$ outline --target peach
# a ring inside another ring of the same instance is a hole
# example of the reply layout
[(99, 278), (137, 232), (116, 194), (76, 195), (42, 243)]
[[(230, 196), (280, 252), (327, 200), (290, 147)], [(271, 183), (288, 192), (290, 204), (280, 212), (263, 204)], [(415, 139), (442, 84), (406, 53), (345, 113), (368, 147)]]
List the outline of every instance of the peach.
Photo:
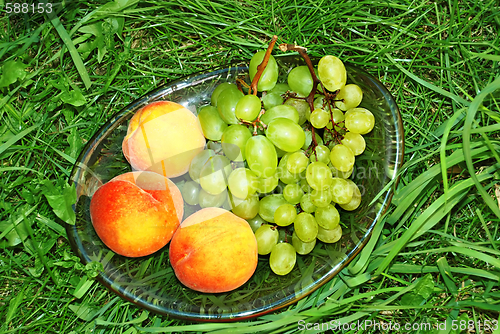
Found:
[(183, 202), (181, 192), (172, 181), (161, 175), (153, 172), (146, 171), (142, 172), (131, 172), (119, 175), (97, 189), (92, 197), (90, 205), (90, 212), (92, 223), (97, 234), (104, 244), (116, 253), (128, 257), (139, 257), (149, 255), (164, 247), (171, 239), (183, 216)]
[(226, 292), (237, 288), (244, 284), (253, 274), (256, 268), (258, 259), (257, 244), (254, 234), (247, 221), (222, 208), (209, 207), (194, 213), (184, 220), (173, 236), (170, 244), (169, 253), (170, 262), (179, 281), (187, 287), (197, 291), (211, 293)]
[(202, 129), (197, 118), (191, 111), (179, 104), (168, 101), (159, 101), (148, 104), (138, 111), (131, 119), (128, 126), (127, 133), (122, 143), (122, 149), (125, 157), (134, 170), (153, 171), (169, 178), (179, 176), (187, 172), (191, 161), (197, 154), (203, 150), (206, 142)]

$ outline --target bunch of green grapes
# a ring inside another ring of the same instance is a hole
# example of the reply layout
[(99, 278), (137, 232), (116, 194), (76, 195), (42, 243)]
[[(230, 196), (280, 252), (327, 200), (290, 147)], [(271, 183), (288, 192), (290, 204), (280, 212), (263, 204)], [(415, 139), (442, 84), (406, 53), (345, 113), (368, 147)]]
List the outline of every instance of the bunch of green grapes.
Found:
[[(339, 58), (332, 56), (322, 57), (314, 71), (321, 83), (315, 87), (312, 73), (307, 66), (297, 66), (288, 73), (286, 82), (278, 83), (278, 66), (272, 54), (256, 86), (259, 94), (245, 94), (239, 86), (229, 82), (218, 85), (211, 95), (211, 104), (201, 107), (197, 113), (205, 137), (211, 141), (206, 149), (194, 158), (189, 169), (189, 181), (184, 184), (182, 191), (185, 203), (205, 207), (222, 207), (247, 220), (254, 231), (260, 255), (270, 255), (269, 261), (272, 271), (279, 275), (285, 275), (293, 269), (296, 261), (296, 254), (305, 255), (312, 251), (318, 240), (325, 243), (335, 243), (342, 237), (339, 208), (352, 211), (360, 205), (361, 193), (356, 184), (350, 179), (355, 162), (355, 157), (363, 153), (365, 146), (363, 135), (368, 133), (374, 128), (374, 116), (370, 111), (359, 106), (363, 96), (362, 90), (355, 84), (346, 84), (347, 76), (345, 66)], [(256, 75), (258, 66), (264, 58), (265, 52), (257, 52), (250, 61), (249, 74), (252, 81)], [(310, 94), (314, 102), (305, 100)]]

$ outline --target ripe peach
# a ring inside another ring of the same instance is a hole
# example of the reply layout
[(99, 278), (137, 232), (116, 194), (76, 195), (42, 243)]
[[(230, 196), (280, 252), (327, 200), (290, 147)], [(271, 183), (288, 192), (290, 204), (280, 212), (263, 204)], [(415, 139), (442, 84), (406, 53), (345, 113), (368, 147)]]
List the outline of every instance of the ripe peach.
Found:
[(181, 105), (168, 101), (158, 101), (149, 104), (140, 110), (132, 117), (128, 126), (127, 133), (122, 143), (122, 149), (125, 157), (134, 170), (144, 170), (153, 171), (168, 177), (176, 177), (187, 172), (191, 161), (197, 154), (203, 150), (206, 142), (202, 129), (197, 118), (192, 112)]
[(256, 268), (258, 259), (257, 248), (257, 243), (253, 232), (247, 221), (222, 208), (209, 207), (201, 210), (189, 216), (180, 226), (174, 234), (171, 241), (169, 251), (170, 262), (178, 279), (187, 287), (197, 291), (212, 293), (226, 292), (237, 288), (244, 284), (253, 274)]
[(97, 189), (92, 197), (90, 205), (90, 212), (92, 223), (97, 234), (106, 246), (118, 254), (130, 257), (137, 257), (149, 255), (162, 248), (169, 242), (183, 217), (183, 202), (181, 193), (175, 184), (167, 178), (157, 173), (146, 171), (142, 172), (130, 172), (117, 176)]

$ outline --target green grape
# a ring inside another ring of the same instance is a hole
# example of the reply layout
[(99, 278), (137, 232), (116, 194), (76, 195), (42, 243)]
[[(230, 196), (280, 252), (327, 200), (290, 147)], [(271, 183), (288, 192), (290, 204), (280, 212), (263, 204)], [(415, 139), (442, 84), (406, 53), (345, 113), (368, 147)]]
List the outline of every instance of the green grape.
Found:
[(305, 255), (310, 253), (314, 248), (316, 244), (316, 239), (310, 242), (304, 242), (299, 238), (297, 236), (295, 232), (293, 232), (292, 237), (292, 244), (296, 252), (301, 255)]
[(318, 228), (317, 239), (325, 243), (334, 243), (338, 241), (339, 241), (342, 236), (342, 230), (341, 225), (338, 225), (334, 228), (329, 230), (325, 229), (320, 226), (318, 226)]
[(358, 208), (361, 202), (361, 193), (358, 187), (353, 181), (348, 179), (347, 181), (348, 181), (353, 190), (353, 195), (350, 201), (346, 204), (339, 204), (341, 208), (348, 211), (352, 211)]
[(347, 84), (339, 91), (335, 98), (337, 100), (341, 100), (335, 102), (336, 107), (342, 110), (346, 111), (353, 108), (357, 107), (361, 102), (363, 97), (363, 93), (360, 87), (355, 84)]
[(277, 154), (273, 144), (268, 138), (262, 135), (252, 136), (247, 142), (245, 149), (246, 160), (250, 169), (255, 172), (258, 177), (263, 178), (267, 178), (273, 176), (276, 172), (278, 161)]
[(303, 147), (305, 140), (305, 134), (302, 128), (296, 123), (289, 119), (285, 118), (276, 118), (270, 122), (266, 130), (266, 135), (269, 140), (276, 146), (281, 149), (287, 152), (293, 152), (297, 151)]
[(255, 232), (255, 236), (257, 243), (258, 250), (258, 254), (263, 255), (270, 254), (274, 246), (278, 243), (279, 233), (276, 227), (269, 224), (262, 224)]
[(257, 214), (255, 217), (248, 219), (247, 220), (247, 221), (251, 228), (254, 233), (256, 232), (258, 228), (264, 224), (266, 224), (266, 221), (260, 217), (261, 216)]
[(277, 118), (285, 118), (289, 119), (295, 123), (298, 123), (299, 119), (299, 115), (297, 111), (294, 106), (288, 105), (278, 105), (266, 110), (266, 112), (262, 115), (260, 119), (264, 124), (268, 125), (273, 120)]
[(321, 227), (325, 229), (332, 229), (336, 227), (340, 222), (340, 216), (338, 211), (333, 204), (329, 204), (326, 206), (317, 208), (315, 213), (315, 217), (317, 224)]
[(306, 178), (301, 178), (300, 183), (301, 189), (306, 193), (308, 193), (312, 191), (313, 190), (308, 183)]
[(308, 121), (310, 116), (311, 112), (309, 105), (304, 99), (288, 98), (290, 99), (286, 100), (284, 104), (293, 106), (297, 110), (299, 117), (299, 119), (298, 124), (301, 125)]
[(313, 215), (305, 212), (300, 212), (297, 216), (294, 222), (294, 230), (298, 238), (304, 242), (312, 242), (316, 238), (318, 231), (318, 225)]
[(214, 90), (211, 96), (211, 102), (212, 106), (216, 107), (217, 105), (217, 101), (218, 97), (222, 91), (229, 88), (238, 89), (236, 85), (232, 83), (228, 82), (224, 82), (224, 83), (219, 84)]
[(259, 97), (255, 95), (246, 95), (241, 98), (238, 102), (235, 107), (235, 116), (239, 119), (250, 122), (256, 119), (259, 114), (261, 110), (261, 101)]
[(299, 174), (306, 170), (308, 163), (309, 165), (309, 160), (305, 154), (301, 151), (297, 151), (288, 156), (286, 166), (289, 172), (293, 174)]
[(359, 155), (363, 153), (366, 147), (366, 143), (364, 138), (361, 134), (349, 132), (348, 132), (344, 134), (344, 138), (341, 140), (342, 144), (350, 148), (353, 153), (355, 156)]
[(181, 189), (182, 196), (184, 201), (185, 202), (190, 205), (197, 205), (198, 203), (198, 197), (200, 192), (200, 188), (199, 184), (193, 181), (189, 181), (185, 182)]
[(320, 95), (315, 98), (313, 102), (313, 109), (323, 109), (328, 106), (326, 104), (324, 101), (324, 96), (322, 96)]
[(274, 174), (273, 176), (266, 178), (259, 178), (257, 179), (256, 188), (257, 192), (263, 194), (272, 192), (277, 186), (279, 181), (277, 174)]
[(318, 190), (322, 190), (326, 189), (330, 186), (332, 179), (332, 174), (330, 168), (325, 163), (317, 161), (318, 162), (313, 162), (309, 164), (306, 170), (306, 177), (307, 181), (312, 188)]
[(215, 156), (215, 151), (210, 149), (206, 149), (197, 154), (192, 160), (190, 164), (188, 172), (191, 179), (196, 182), (199, 183), (199, 179), (201, 170), (206, 163), (210, 157)]
[[(276, 61), (274, 57), (270, 55), (267, 66), (265, 68), (258, 82), (257, 89), (259, 91), (268, 91), (274, 88), (277, 82), (278, 78), (278, 66)], [(259, 51), (251, 58), (249, 66), (249, 70), (250, 80), (253, 80), (258, 70), (257, 67), (261, 64), (264, 59), (265, 55), (265, 51)]]
[(217, 155), (216, 156), (210, 157), (202, 168), (200, 172), (200, 177), (199, 179), (201, 187), (207, 192), (213, 195), (219, 194), (225, 190), (227, 186), (227, 180), (232, 170), (230, 162), (226, 157)]
[(311, 193), (311, 200), (314, 205), (319, 208), (328, 206), (332, 199), (331, 194), (329, 189), (328, 188), (323, 190), (318, 190), (314, 189)]
[(204, 135), (207, 139), (217, 141), (221, 139), (223, 132), (228, 126), (220, 116), (217, 110), (214, 106), (208, 105), (201, 108), (200, 109), (197, 117), (199, 121)]
[(352, 168), (348, 171), (346, 172), (342, 172), (337, 169), (332, 165), (331, 166), (331, 161), (328, 165), (332, 172), (332, 175), (335, 177), (339, 177), (344, 179), (348, 179), (352, 174), (354, 170), (354, 168)]
[(301, 208), (304, 212), (309, 213), (313, 213), (315, 212), (317, 208), (316, 207), (312, 201), (311, 197), (311, 193), (306, 193), (301, 197), (300, 204)]
[(287, 203), (282, 194), (273, 194), (262, 198), (260, 201), (259, 211), (259, 215), (265, 220), (271, 223), (274, 223), (274, 213), (278, 207), (282, 205)]
[(300, 182), (300, 180), (303, 176), (304, 172), (303, 172), (299, 174), (294, 174), (290, 173), (286, 167), (285, 168), (286, 164), (283, 166), (277, 167), (279, 168), (279, 172), (278, 173), (280, 177), (280, 181), (284, 183), (285, 185), (294, 184), (298, 182)]
[(221, 140), (222, 148), (226, 156), (230, 159), (234, 161), (243, 161), (246, 159), (245, 152), (246, 144), (248, 140), (252, 137), (252, 133), (250, 131), (246, 126), (238, 124), (233, 124), (226, 129), (223, 134)]
[(329, 112), (323, 109), (319, 108), (314, 110), (313, 111), (310, 116), (310, 121), (312, 126), (318, 129), (322, 129), (323, 128), (328, 124), (330, 120), (330, 116)]
[(286, 203), (288, 204), (283, 204), (279, 206), (276, 210), (274, 214), (274, 223), (275, 223), (279, 226), (287, 226), (291, 225), (294, 221), (297, 215), (295, 207), (293, 205)]
[(330, 187), (330, 191), (333, 202), (340, 204), (346, 204), (350, 202), (353, 196), (354, 189), (351, 185), (348, 180), (337, 177), (332, 178), (332, 183)]
[(267, 94), (262, 97), (262, 102), (265, 110), (268, 110), (276, 106), (281, 105), (282, 105), (284, 100), (282, 96), (278, 93), (269, 93)]
[(290, 91), (290, 88), (288, 84), (284, 83), (277, 83), (272, 89), (267, 92), (269, 94), (277, 94), (282, 95)]
[(236, 168), (230, 173), (228, 180), (228, 187), (231, 193), (235, 196), (239, 198), (245, 199), (255, 193), (257, 189), (257, 177), (254, 172), (249, 169), (245, 168)]
[(314, 149), (310, 157), (310, 162), (314, 162), (318, 161), (327, 164), (330, 162), (330, 150), (324, 145), (319, 145), (314, 148)]
[(257, 194), (250, 195), (245, 199), (239, 198), (231, 194), (231, 192), (228, 192), (228, 201), (232, 212), (236, 215), (244, 219), (250, 219), (254, 217), (258, 214), (259, 210), (260, 204), (259, 198)]
[(225, 190), (219, 194), (215, 195), (210, 194), (205, 191), (206, 190), (201, 189), (199, 193), (198, 199), (200, 207), (202, 208), (213, 207), (221, 207), (224, 203), (226, 201), (227, 195), (227, 191)]
[(336, 108), (332, 108), (332, 116), (333, 120), (336, 124), (345, 120), (345, 115), (340, 109)]
[(283, 190), (283, 195), (286, 201), (294, 205), (299, 203), (301, 198), (304, 194), (304, 192), (301, 187), (300, 184), (294, 183), (292, 184), (287, 184)]
[(293, 184), (299, 182), (301, 177), (301, 174), (293, 174), (289, 172), (287, 166), (289, 156), (293, 153), (286, 153), (281, 159), (278, 165), (277, 173), (279, 178), (283, 183), (288, 184)]
[(329, 55), (321, 58), (317, 66), (318, 70), (318, 75), (324, 87), (328, 90), (334, 92), (344, 87), (346, 83), (347, 79), (347, 75), (345, 67), (342, 61), (338, 58), (334, 56)]
[(292, 91), (296, 92), (298, 96), (304, 97), (308, 96), (313, 88), (313, 80), (310, 72), (308, 67), (304, 65), (298, 66), (294, 68), (289, 72), (287, 80), (289, 86)]
[(355, 108), (348, 110), (345, 114), (345, 126), (347, 130), (354, 133), (365, 134), (369, 133), (374, 127), (375, 121), (373, 114), (368, 110), (364, 108)]
[(213, 151), (217, 152), (222, 150), (222, 146), (220, 142), (214, 141), (209, 141), (207, 144), (207, 149), (213, 150)]
[[(312, 142), (312, 133), (310, 130), (306, 130), (305, 132), (304, 130), (305, 136), (305, 142), (301, 149), (305, 151), (306, 150), (308, 149)], [(323, 140), (319, 134), (315, 132), (316, 143), (319, 145), (323, 145)]]
[(331, 150), (330, 155), (330, 159), (333, 166), (340, 171), (346, 172), (353, 168), (355, 161), (355, 157), (353, 151), (348, 147), (342, 144), (339, 144), (334, 146)]
[(283, 242), (284, 243), (277, 243), (273, 248), (270, 255), (269, 262), (271, 269), (275, 274), (280, 275), (286, 275), (291, 272), (296, 262), (296, 252), (294, 248), (291, 244)]
[[(345, 120), (345, 116), (343, 112), (340, 109), (336, 108), (332, 108), (331, 111), (331, 116), (333, 121), (336, 125), (335, 124), (335, 129), (336, 131), (342, 133), (346, 130), (342, 128), (343, 124), (338, 124)], [(326, 127), (327, 129), (332, 130), (334, 125), (330, 122), (329, 122)]]
[(217, 109), (220, 116), (225, 123), (232, 124), (238, 124), (239, 120), (235, 117), (235, 108), (238, 102), (244, 95), (241, 91), (236, 88), (229, 87), (231, 88), (227, 88), (220, 93), (217, 99)]

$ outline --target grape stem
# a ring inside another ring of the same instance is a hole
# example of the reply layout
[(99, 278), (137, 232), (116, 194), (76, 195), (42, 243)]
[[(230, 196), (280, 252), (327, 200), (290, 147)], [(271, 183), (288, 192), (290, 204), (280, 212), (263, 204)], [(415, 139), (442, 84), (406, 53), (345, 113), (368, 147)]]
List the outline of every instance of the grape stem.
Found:
[(236, 81), (237, 86), (240, 91), (243, 92), (243, 88), (241, 87), (244, 87), (248, 89), (250, 89), (250, 87), (243, 79), (239, 78), (237, 78)]
[[(326, 93), (326, 91), (318, 77), (317, 77), (312, 63), (307, 53), (307, 49), (297, 45), (284, 43), (279, 45), (279, 49), (284, 52), (290, 51), (294, 51), (298, 52), (305, 62), (311, 74), (313, 81), (313, 87), (311, 91), (305, 100), (309, 105), (311, 112), (314, 110), (314, 97), (317, 92), (318, 85), (322, 86), (322, 91)], [(318, 145), (316, 139), (315, 132), (315, 128), (313, 127), (311, 128), (312, 136), (312, 141), (313, 149)]]
[[(333, 92), (328, 92), (323, 85), (320, 79), (316, 75), (312, 62), (307, 53), (307, 49), (301, 46), (293, 44), (284, 43), (279, 45), (279, 49), (284, 52), (289, 51), (294, 51), (298, 52), (305, 62), (310, 72), (313, 82), (313, 86), (311, 91), (307, 97), (305, 97), (305, 100), (309, 105), (311, 112), (314, 110), (314, 98), (318, 91), (318, 84), (321, 88), (321, 92), (324, 96), (329, 110), (333, 127), (335, 133), (334, 137), (338, 140), (337, 134), (334, 127), (336, 125), (333, 119), (332, 106), (331, 102), (336, 102), (335, 98), (339, 91)], [(318, 144), (317, 143), (315, 133), (315, 128), (311, 126), (312, 140), (311, 146), (313, 151)]]
[(257, 95), (257, 90), (258, 82), (263, 72), (267, 66), (271, 53), (278, 38), (278, 36), (274, 35), (271, 40), (266, 51), (263, 61), (258, 65), (256, 74), (253, 79), (248, 93), (249, 94)]
[(326, 93), (321, 82), (314, 71), (314, 67), (306, 51), (307, 49), (303, 47), (292, 44), (288, 44), (284, 43), (279, 45), (279, 49), (284, 52), (289, 51), (297, 51), (305, 61), (308, 68), (311, 74), (313, 81), (313, 87), (310, 93), (305, 99), (308, 103), (311, 111), (314, 110), (314, 97), (317, 92), (317, 86), (320, 85), (325, 93)]
[(238, 120), (242, 123), (241, 124), (249, 125), (253, 127), (253, 136), (255, 136), (258, 134), (257, 130), (259, 127), (259, 123), (262, 128), (263, 132), (266, 128), (267, 130), (267, 125), (263, 122), (260, 120), (261, 116), (265, 113), (265, 109), (261, 109), (257, 118), (253, 121), (252, 122), (243, 120), (244, 119), (240, 119)]

